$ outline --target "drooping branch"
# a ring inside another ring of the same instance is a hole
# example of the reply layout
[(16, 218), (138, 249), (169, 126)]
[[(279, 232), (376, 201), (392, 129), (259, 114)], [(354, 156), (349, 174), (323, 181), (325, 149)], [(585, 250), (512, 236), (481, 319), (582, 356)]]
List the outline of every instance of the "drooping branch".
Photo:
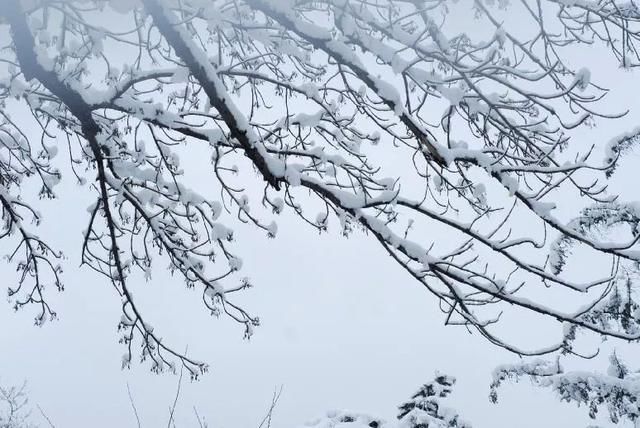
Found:
[(190, 371), (194, 377), (206, 369), (206, 365), (192, 360), (163, 345), (146, 323), (134, 302), (130, 291), (127, 286), (124, 264), (121, 259), (121, 253), (118, 243), (115, 221), (109, 199), (105, 155), (109, 156), (108, 148), (99, 143), (103, 131), (93, 117), (91, 107), (82, 97), (79, 93), (61, 81), (53, 70), (47, 70), (38, 60), (35, 50), (35, 42), (27, 23), (26, 16), (20, 5), (19, 0), (9, 0), (0, 12), (0, 16), (4, 16), (9, 23), (13, 37), (17, 57), (24, 75), (28, 80), (36, 79), (46, 87), (54, 96), (58, 97), (79, 121), (82, 135), (88, 142), (95, 161), (100, 196), (99, 205), (103, 210), (107, 227), (109, 232), (110, 244), (109, 254), (113, 261), (117, 274), (111, 278), (114, 285), (125, 300), (123, 307), (130, 307), (134, 315), (134, 321), (129, 327), (138, 329), (143, 336), (147, 350), (152, 351), (156, 346), (179, 358)]
[[(31, 111), (42, 130), (42, 141), (67, 142), (71, 167), (79, 182), (86, 180), (79, 166), (98, 173), (88, 181), (98, 189), (98, 202), (89, 208), (89, 224), (83, 245), (83, 262), (111, 279), (124, 298), (122, 327), (130, 356), (132, 332), (137, 328), (148, 341), (142, 355), (161, 345), (128, 303), (126, 278), (133, 270), (151, 278), (153, 249), (161, 253), (189, 287), (200, 287), (204, 305), (214, 316), (223, 312), (243, 326), (248, 337), (259, 319), (228, 298), (251, 285), (249, 279), (225, 288), (243, 263), (232, 247), (234, 235), (228, 221), (252, 225), (273, 238), (279, 229), (273, 217), (286, 209), (320, 233), (338, 224), (343, 235), (361, 229), (440, 304), (446, 323), (474, 329), (492, 343), (520, 354), (572, 352), (575, 329), (636, 341), (640, 330), (631, 327), (640, 321), (626, 316), (624, 325), (611, 321), (610, 304), (624, 276), (638, 260), (640, 214), (633, 205), (615, 202), (617, 194), (607, 194), (607, 180), (635, 139), (634, 133), (607, 145), (604, 164), (595, 160), (597, 145), (572, 144), (573, 130), (620, 114), (596, 111), (607, 91), (591, 81), (589, 70), (572, 68), (564, 58), (563, 48), (603, 40), (617, 58), (633, 51), (639, 33), (634, 8), (545, 2), (519, 4), (529, 27), (520, 28), (501, 21), (503, 12), (484, 2), (474, 2), (473, 12), (487, 24), (487, 37), (455, 32), (446, 24), (464, 7), (437, 0), (429, 3), (326, 0), (283, 4), (270, 0), (192, 2), (188, 0), (148, 0), (125, 8), (122, 32), (99, 28), (94, 23), (103, 2), (52, 2), (46, 25), (37, 19), (44, 6), (36, 5), (22, 18), (8, 9), (17, 59), (7, 56), (8, 79), (0, 79), (0, 98), (14, 97)], [(547, 346), (531, 350), (498, 335), (494, 329), (505, 307), (534, 313), (570, 327)], [(31, 137), (8, 132), (0, 147), (21, 161), (0, 162), (0, 176), (15, 189), (21, 176), (38, 174), (49, 192), (47, 174), (55, 172), (28, 149)], [(594, 252), (604, 273), (579, 281), (563, 270), (576, 243)], [(193, 164), (181, 163), (178, 156), (209, 149), (210, 168), (202, 194), (184, 184), (183, 173)], [(554, 207), (566, 197), (585, 202), (570, 222), (554, 215)], [(577, 302), (570, 310), (526, 292), (543, 293), (547, 286)], [(625, 30), (624, 47), (600, 31), (608, 26)], [(254, 169), (265, 183), (257, 203), (251, 179)], [(442, 230), (452, 242), (428, 241)], [(120, 47), (127, 59), (122, 62), (108, 53)], [(106, 232), (100, 229), (100, 215), (105, 216)], [(15, 197), (4, 204), (15, 208)], [(619, 239), (609, 242), (613, 229)]]

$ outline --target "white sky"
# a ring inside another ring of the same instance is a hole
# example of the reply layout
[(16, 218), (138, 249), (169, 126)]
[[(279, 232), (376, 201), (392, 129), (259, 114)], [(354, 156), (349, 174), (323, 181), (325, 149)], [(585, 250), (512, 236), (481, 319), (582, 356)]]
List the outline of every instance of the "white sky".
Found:
[[(320, 237), (288, 214), (279, 220), (279, 237), (273, 241), (251, 227), (234, 227), (243, 261), (243, 274), (251, 277), (256, 286), (241, 297), (248, 307), (263, 321), (250, 341), (242, 340), (242, 329), (227, 320), (214, 320), (201, 308), (199, 291), (186, 291), (182, 281), (163, 272), (164, 265), (155, 266), (153, 281), (134, 285), (134, 293), (148, 291), (142, 307), (159, 333), (178, 347), (189, 346), (189, 354), (211, 364), (210, 372), (197, 382), (183, 381), (176, 417), (179, 427), (195, 426), (194, 405), (213, 427), (257, 427), (270, 402), (272, 392), (282, 384), (283, 392), (275, 412), (274, 427), (295, 427), (335, 409), (347, 409), (389, 419), (395, 418), (396, 406), (409, 397), (422, 383), (430, 381), (437, 370), (457, 377), (459, 382), (449, 403), (477, 428), (585, 427), (592, 423), (585, 409), (559, 403), (550, 391), (531, 388), (527, 382), (503, 387), (498, 405), (488, 403), (488, 388), (495, 365), (516, 360), (514, 356), (489, 345), (477, 335), (469, 335), (462, 328), (445, 327), (436, 302), (370, 239), (358, 232), (346, 240), (333, 231)], [(41, 229), (67, 256), (64, 274), (66, 289), (61, 295), (50, 294), (61, 319), (42, 328), (33, 327), (30, 310), (14, 313), (9, 303), (0, 306), (0, 385), (17, 384), (27, 379), (31, 403), (40, 405), (57, 427), (123, 427), (136, 425), (125, 387), (130, 386), (144, 427), (166, 426), (178, 376), (150, 374), (147, 365), (133, 364), (131, 370), (122, 371), (119, 362), (124, 349), (117, 343), (115, 327), (120, 317), (119, 300), (107, 282), (86, 269), (78, 269), (81, 232), (87, 221), (86, 207), (93, 201), (88, 193), (70, 180), (59, 189), (60, 200), (41, 202), (46, 216)], [(636, 92), (638, 74), (600, 66), (598, 57), (575, 58), (593, 66), (594, 80), (613, 88), (607, 105), (631, 109), (630, 116), (584, 132), (585, 143), (603, 142), (635, 125), (640, 117), (640, 104)], [(640, 197), (634, 181), (640, 160), (637, 152), (628, 159), (614, 182), (629, 200)], [(558, 333), (527, 318), (510, 320), (509, 329), (521, 336), (539, 337)], [(638, 359), (638, 351), (630, 349), (623, 355), (633, 367)], [(0, 278), (14, 279), (11, 266), (1, 265)], [(591, 364), (602, 370), (605, 357)], [(578, 260), (585, 268), (591, 260)], [(597, 421), (607, 427), (607, 418)], [(198, 169), (190, 173), (198, 180)]]

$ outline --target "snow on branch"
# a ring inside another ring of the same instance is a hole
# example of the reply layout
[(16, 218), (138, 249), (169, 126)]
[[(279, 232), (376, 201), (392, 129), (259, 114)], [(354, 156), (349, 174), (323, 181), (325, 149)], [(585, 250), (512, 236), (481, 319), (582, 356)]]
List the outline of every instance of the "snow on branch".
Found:
[(424, 385), (406, 402), (399, 406), (399, 413), (396, 421), (386, 421), (364, 414), (345, 411), (336, 411), (330, 412), (324, 417), (305, 425), (306, 427), (321, 428), (394, 428), (471, 428), (470, 424), (462, 419), (454, 409), (447, 407), (442, 403), (451, 393), (456, 381), (454, 377), (437, 373), (435, 380)]
[(498, 401), (497, 389), (507, 380), (517, 380), (523, 377), (529, 378), (538, 386), (551, 389), (559, 396), (560, 400), (586, 406), (590, 417), (595, 419), (599, 412), (604, 408), (612, 422), (617, 424), (622, 420), (636, 421), (640, 416), (640, 375), (635, 372), (631, 372), (624, 363), (620, 361), (614, 352), (610, 358), (610, 364), (606, 373), (583, 372), (571, 371), (565, 372), (558, 361), (551, 362), (542, 360), (536, 360), (524, 363), (500, 366), (494, 371), (494, 380), (491, 386), (490, 399), (494, 402)]
[[(260, 320), (234, 298), (254, 282), (242, 275), (242, 254), (252, 242), (238, 242), (234, 228), (249, 225), (273, 239), (290, 217), (278, 224), (278, 215), (292, 215), (317, 232), (364, 233), (384, 249), (399, 269), (432, 296), (443, 313), (444, 322), (477, 331), (491, 343), (524, 356), (573, 351), (576, 330), (627, 340), (640, 339), (630, 308), (636, 308), (635, 292), (624, 293), (626, 283), (635, 284), (640, 251), (638, 202), (623, 202), (608, 181), (636, 145), (637, 129), (606, 143), (580, 144), (574, 132), (625, 114), (605, 104), (607, 93), (584, 64), (570, 65), (562, 52), (585, 44), (611, 52), (609, 59), (631, 69), (639, 63), (640, 16), (631, 2), (543, 1), (534, 7), (478, 1), (448, 2), (225, 0), (146, 0), (139, 2), (76, 0), (28, 3), (7, 0), (0, 11), (0, 26), (10, 39), (0, 54), (0, 196), (4, 228), (0, 238), (17, 241), (8, 257), (22, 275), (9, 294), (18, 309), (29, 303), (39, 304), (38, 324), (55, 313), (46, 301), (45, 284), (61, 288), (62, 255), (32, 231), (44, 215), (26, 189), (37, 184), (40, 198), (55, 199), (71, 180), (95, 192), (82, 235), (82, 263), (108, 279), (122, 300), (121, 342), (127, 347), (122, 366), (131, 364), (136, 344), (154, 371), (173, 370), (176, 357), (196, 377), (207, 365), (188, 358), (160, 339), (134, 300), (130, 289), (137, 280), (154, 282), (155, 269), (165, 261), (189, 288), (198, 288), (206, 312), (235, 320), (249, 338)], [(515, 309), (559, 323), (557, 336), (532, 349), (499, 331), (495, 325)], [(576, 250), (590, 251), (599, 270), (586, 278), (575, 275)], [(516, 27), (503, 18), (512, 12), (527, 17)], [(558, 209), (566, 201), (575, 201), (576, 210), (567, 216)], [(470, 15), (476, 18), (463, 33), (456, 24)], [(610, 35), (609, 28), (617, 28), (622, 39)], [(98, 24), (109, 19), (114, 28)], [(564, 297), (548, 299), (547, 292)]]

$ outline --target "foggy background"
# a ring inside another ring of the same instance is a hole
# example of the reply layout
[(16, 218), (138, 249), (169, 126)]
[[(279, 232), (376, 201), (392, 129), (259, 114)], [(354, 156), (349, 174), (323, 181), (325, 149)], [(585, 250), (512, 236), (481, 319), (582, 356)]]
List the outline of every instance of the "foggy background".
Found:
[[(178, 350), (188, 348), (188, 355), (211, 364), (209, 372), (193, 383), (185, 373), (175, 415), (177, 427), (197, 426), (194, 407), (211, 427), (257, 427), (267, 411), (274, 391), (282, 387), (282, 394), (274, 412), (273, 427), (297, 427), (334, 409), (346, 409), (390, 420), (396, 418), (396, 408), (439, 371), (458, 378), (451, 400), (443, 400), (476, 428), (583, 427), (596, 423), (604, 427), (613, 426), (605, 413), (595, 423), (583, 408), (561, 403), (551, 391), (532, 387), (528, 381), (502, 387), (496, 406), (487, 401), (492, 371), (497, 364), (517, 361), (517, 357), (495, 347), (461, 327), (445, 327), (437, 303), (370, 238), (358, 231), (346, 239), (340, 235), (336, 219), (330, 219), (329, 233), (319, 235), (285, 210), (278, 220), (278, 238), (268, 239), (265, 233), (247, 225), (233, 225), (243, 263), (241, 274), (250, 277), (255, 287), (241, 294), (240, 301), (262, 320), (250, 341), (242, 339), (242, 328), (228, 320), (212, 318), (200, 304), (200, 291), (186, 290), (182, 278), (169, 276), (164, 262), (155, 263), (152, 281), (133, 284), (134, 296), (143, 295), (140, 305), (157, 332)], [(118, 344), (116, 327), (121, 315), (119, 298), (105, 279), (84, 268), (78, 270), (82, 232), (88, 220), (86, 209), (94, 200), (94, 195), (67, 175), (56, 191), (60, 199), (36, 203), (44, 216), (39, 232), (65, 254), (64, 293), (49, 292), (49, 298), (60, 319), (41, 328), (33, 326), (33, 312), (28, 308), (15, 314), (9, 303), (0, 306), (0, 385), (15, 385), (26, 381), (35, 419), (39, 420), (38, 404), (57, 427), (116, 427), (137, 426), (127, 391), (128, 383), (143, 427), (166, 426), (179, 376), (151, 374), (146, 364), (137, 364), (135, 354), (130, 371), (120, 369), (124, 347)], [(631, 109), (625, 118), (610, 121), (598, 120), (594, 128), (580, 131), (572, 141), (573, 145), (600, 143), (594, 159), (604, 158), (603, 145), (611, 138), (640, 124), (640, 103), (637, 90), (638, 72), (620, 70), (603, 49), (578, 49), (570, 62), (591, 68), (593, 81), (612, 90), (602, 105), (617, 111)], [(538, 317), (523, 315), (509, 318), (505, 327), (525, 344), (560, 336), (560, 325), (543, 323)], [(625, 160), (610, 184), (630, 200), (640, 198), (637, 180), (640, 157), (637, 150)], [(615, 347), (633, 369), (640, 368), (638, 350), (613, 341), (604, 345), (596, 361), (575, 361), (575, 367), (606, 370), (608, 353)], [(208, 151), (203, 147), (192, 152), (193, 159), (181, 159), (192, 180), (201, 181), (199, 191), (211, 177), (208, 163), (200, 160)], [(573, 269), (585, 275), (608, 268), (598, 264), (606, 258), (572, 257)], [(12, 282), (16, 276), (11, 265), (1, 264), (0, 277)], [(558, 211), (567, 217), (580, 209), (560, 201)], [(428, 240), (448, 240), (447, 234), (435, 230)]]

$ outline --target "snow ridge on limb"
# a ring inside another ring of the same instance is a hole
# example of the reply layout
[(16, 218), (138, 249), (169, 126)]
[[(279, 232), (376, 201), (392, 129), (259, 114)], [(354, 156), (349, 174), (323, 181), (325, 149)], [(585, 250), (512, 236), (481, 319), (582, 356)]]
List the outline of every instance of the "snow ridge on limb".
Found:
[(611, 421), (617, 424), (622, 420), (637, 421), (640, 417), (640, 373), (631, 371), (614, 353), (610, 357), (609, 367), (606, 373), (600, 373), (576, 371), (565, 371), (559, 361), (536, 360), (510, 365), (499, 366), (494, 372), (493, 381), (491, 385), (490, 396), (491, 401), (498, 402), (498, 388), (507, 380), (518, 380), (524, 377), (528, 378), (537, 386), (550, 389), (559, 396), (559, 400), (586, 406), (590, 417), (595, 419), (603, 406), (606, 410)]
[(217, 110), (229, 128), (231, 136), (239, 141), (246, 154), (251, 160), (266, 181), (277, 190), (280, 190), (280, 181), (284, 172), (281, 163), (273, 160), (269, 161), (263, 144), (244, 116), (234, 104), (233, 100), (227, 95), (224, 85), (219, 78), (215, 69), (206, 56), (191, 40), (182, 28), (178, 25), (175, 17), (162, 6), (162, 0), (144, 0), (145, 7), (153, 18), (155, 24), (176, 53), (184, 62), (190, 73), (199, 81), (208, 97), (212, 107)]
[(298, 21), (289, 9), (277, 2), (270, 2), (262, 0), (248, 0), (247, 3), (258, 10), (260, 10), (288, 29), (292, 30), (315, 47), (326, 52), (339, 63), (347, 66), (355, 72), (358, 77), (380, 97), (383, 101), (400, 119), (411, 131), (424, 149), (439, 165), (447, 165), (446, 148), (439, 145), (419, 123), (404, 110), (403, 102), (399, 93), (393, 86), (368, 72), (359, 59), (352, 54), (351, 49), (339, 40), (334, 39), (329, 31), (305, 22)]

